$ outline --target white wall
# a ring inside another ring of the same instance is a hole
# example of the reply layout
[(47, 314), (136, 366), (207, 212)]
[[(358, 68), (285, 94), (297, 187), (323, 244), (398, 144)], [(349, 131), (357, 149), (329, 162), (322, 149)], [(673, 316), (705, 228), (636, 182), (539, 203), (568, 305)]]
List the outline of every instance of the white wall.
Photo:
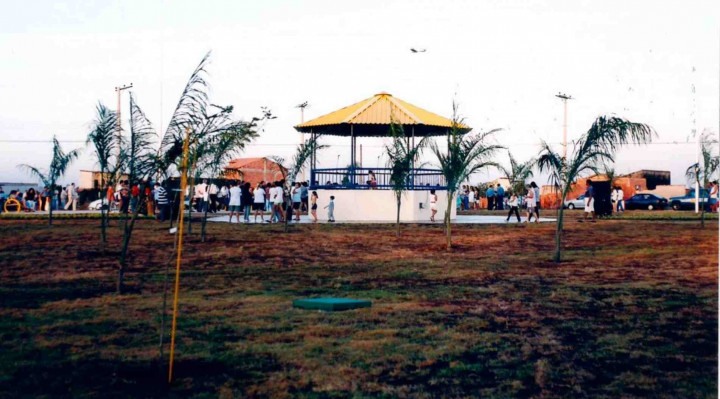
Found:
[[(395, 222), (397, 209), (395, 196), (393, 190), (366, 190), (316, 190), (318, 194), (318, 219), (327, 221), (327, 210), (323, 208), (330, 202), (330, 196), (335, 196), (335, 208), (334, 215), (336, 221), (382, 221)], [(400, 213), (400, 220), (405, 222), (422, 221), (429, 221), (431, 214), (429, 200), (429, 190), (410, 190), (403, 194)], [(436, 220), (442, 221), (447, 205), (447, 191), (436, 190), (438, 210)], [(456, 209), (453, 202), (451, 209), (451, 218), (456, 219)], [(419, 208), (422, 203), (423, 209)]]

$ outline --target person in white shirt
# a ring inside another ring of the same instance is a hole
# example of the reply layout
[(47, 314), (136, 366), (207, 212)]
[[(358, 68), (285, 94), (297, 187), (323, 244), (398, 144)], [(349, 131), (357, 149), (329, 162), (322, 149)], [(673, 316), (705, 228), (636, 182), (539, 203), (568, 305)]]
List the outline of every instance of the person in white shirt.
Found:
[(471, 189), (468, 194), (468, 202), (470, 210), (475, 209), (475, 190), (473, 189)]
[(275, 182), (275, 186), (271, 190), (271, 198), (273, 205), (273, 219), (277, 222), (284, 222), (285, 217), (283, 214), (283, 200), (284, 192), (282, 187), (282, 183), (278, 181), (279, 182)]
[(253, 193), (254, 198), (252, 207), (254, 211), (254, 222), (257, 223), (258, 214), (260, 215), (261, 223), (265, 222), (264, 221), (265, 199), (265, 190), (261, 181), (255, 189)]
[[(525, 223), (529, 223), (532, 217), (535, 213), (536, 202), (535, 193), (532, 186), (528, 185), (527, 187), (528, 191), (527, 195), (525, 199), (527, 208), (527, 218)], [(537, 216), (535, 223), (539, 223)]]
[(70, 183), (72, 185), (67, 187), (67, 202), (64, 208), (66, 210), (70, 209), (70, 208), (74, 211), (78, 210), (77, 209), (78, 193), (74, 183)]
[(233, 182), (232, 186), (229, 191), (230, 199), (229, 206), (230, 214), (229, 218), (229, 222), (232, 223), (233, 214), (237, 214), (236, 218), (238, 223), (240, 223), (241, 205), (241, 188), (236, 184), (238, 183)]
[(521, 219), (519, 214), (518, 205), (519, 203), (518, 198), (515, 194), (511, 192), (510, 195), (509, 199), (507, 201), (507, 205), (509, 209), (508, 215), (505, 222), (509, 222), (509, 220), (512, 214), (515, 213), (517, 220), (517, 222), (521, 222)]
[(220, 190), (218, 194), (219, 209), (222, 210), (228, 210), (229, 202), (229, 196), (228, 198), (229, 192), (229, 188), (225, 185), (223, 185)]
[(194, 198), (196, 202), (197, 206), (197, 210), (200, 212), (204, 212), (207, 205), (208, 195), (208, 188), (207, 179), (203, 179), (202, 183), (195, 186), (194, 193)]
[(431, 214), (430, 220), (433, 222), (435, 221), (435, 214), (436, 216), (438, 210), (437, 205), (437, 199), (438, 201), (437, 195), (435, 190), (433, 189), (434, 190), (430, 190), (430, 195), (429, 200), (430, 204)]
[(210, 212), (215, 213), (217, 212), (218, 208), (218, 195), (219, 189), (217, 185), (215, 183), (211, 183), (208, 188), (209, 201), (210, 207)]

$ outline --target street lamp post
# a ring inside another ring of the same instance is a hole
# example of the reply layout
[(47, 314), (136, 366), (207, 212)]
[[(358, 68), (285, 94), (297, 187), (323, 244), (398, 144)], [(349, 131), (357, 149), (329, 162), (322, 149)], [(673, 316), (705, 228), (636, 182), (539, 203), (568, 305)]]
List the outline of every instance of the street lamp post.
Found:
[[(563, 101), (564, 110), (563, 123), (563, 152), (562, 165), (563, 169), (562, 171), (563, 177), (567, 171), (567, 101), (574, 98), (571, 96), (563, 93), (559, 93), (555, 96), (559, 98)], [(561, 200), (560, 207), (564, 206), (565, 197), (564, 194)]]
[(555, 96), (559, 98), (563, 101), (564, 108), (563, 127), (563, 159), (567, 159), (567, 101), (574, 98), (571, 96), (563, 93), (559, 93)]
[[(304, 109), (309, 105), (308, 101), (306, 101), (302, 103), (295, 106), (295, 107), (300, 109), (301, 115), (301, 119), (300, 124), (304, 123)], [(306, 181), (306, 179), (305, 168), (302, 168), (301, 173), (301, 179), (302, 181)], [(305, 144), (305, 138), (304, 133), (300, 132), (300, 140), (301, 144)]]
[(117, 94), (117, 121), (118, 147), (121, 143), (122, 134), (121, 129), (121, 95), (122, 91), (133, 88), (133, 84), (131, 82), (129, 85), (115, 86), (115, 90)]

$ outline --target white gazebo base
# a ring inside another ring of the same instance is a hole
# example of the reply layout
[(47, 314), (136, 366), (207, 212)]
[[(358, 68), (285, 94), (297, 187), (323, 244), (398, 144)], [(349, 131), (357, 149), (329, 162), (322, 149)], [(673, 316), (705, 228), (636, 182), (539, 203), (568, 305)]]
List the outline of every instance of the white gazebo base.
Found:
[[(318, 199), (318, 220), (328, 220), (328, 210), (324, 208), (329, 204), (331, 196), (335, 196), (334, 217), (337, 222), (345, 221), (362, 222), (368, 221), (377, 222), (395, 222), (397, 217), (397, 207), (395, 194), (392, 190), (370, 189), (317, 189)], [(400, 211), (400, 221), (405, 222), (422, 222), (430, 220), (431, 212), (429, 200), (431, 190), (408, 190), (403, 192)], [(437, 209), (436, 220), (443, 220), (447, 206), (447, 190), (437, 190)], [(451, 207), (451, 220), (456, 218), (456, 208), (453, 203)]]

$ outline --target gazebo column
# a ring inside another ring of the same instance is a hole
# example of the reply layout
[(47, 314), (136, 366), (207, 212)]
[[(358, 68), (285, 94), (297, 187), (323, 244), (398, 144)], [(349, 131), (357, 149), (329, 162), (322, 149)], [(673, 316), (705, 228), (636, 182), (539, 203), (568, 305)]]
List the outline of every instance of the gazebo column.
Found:
[(355, 185), (355, 177), (356, 155), (356, 138), (354, 134), (354, 127), (351, 123), (350, 127), (351, 137), (351, 144), (350, 175), (350, 181), (351, 185)]
[(313, 149), (311, 155), (310, 165), (311, 169), (310, 174), (310, 179), (309, 186), (313, 186), (315, 184), (315, 180), (316, 160), (317, 137), (316, 137), (311, 128), (310, 134), (312, 141), (315, 145), (314, 144)]
[[(415, 161), (413, 158), (411, 168), (412, 166), (411, 184), (414, 190), (415, 186), (415, 172), (416, 174), (415, 167)], [(415, 149), (415, 132), (414, 125), (413, 125), (411, 130), (412, 144), (411, 151)]]

